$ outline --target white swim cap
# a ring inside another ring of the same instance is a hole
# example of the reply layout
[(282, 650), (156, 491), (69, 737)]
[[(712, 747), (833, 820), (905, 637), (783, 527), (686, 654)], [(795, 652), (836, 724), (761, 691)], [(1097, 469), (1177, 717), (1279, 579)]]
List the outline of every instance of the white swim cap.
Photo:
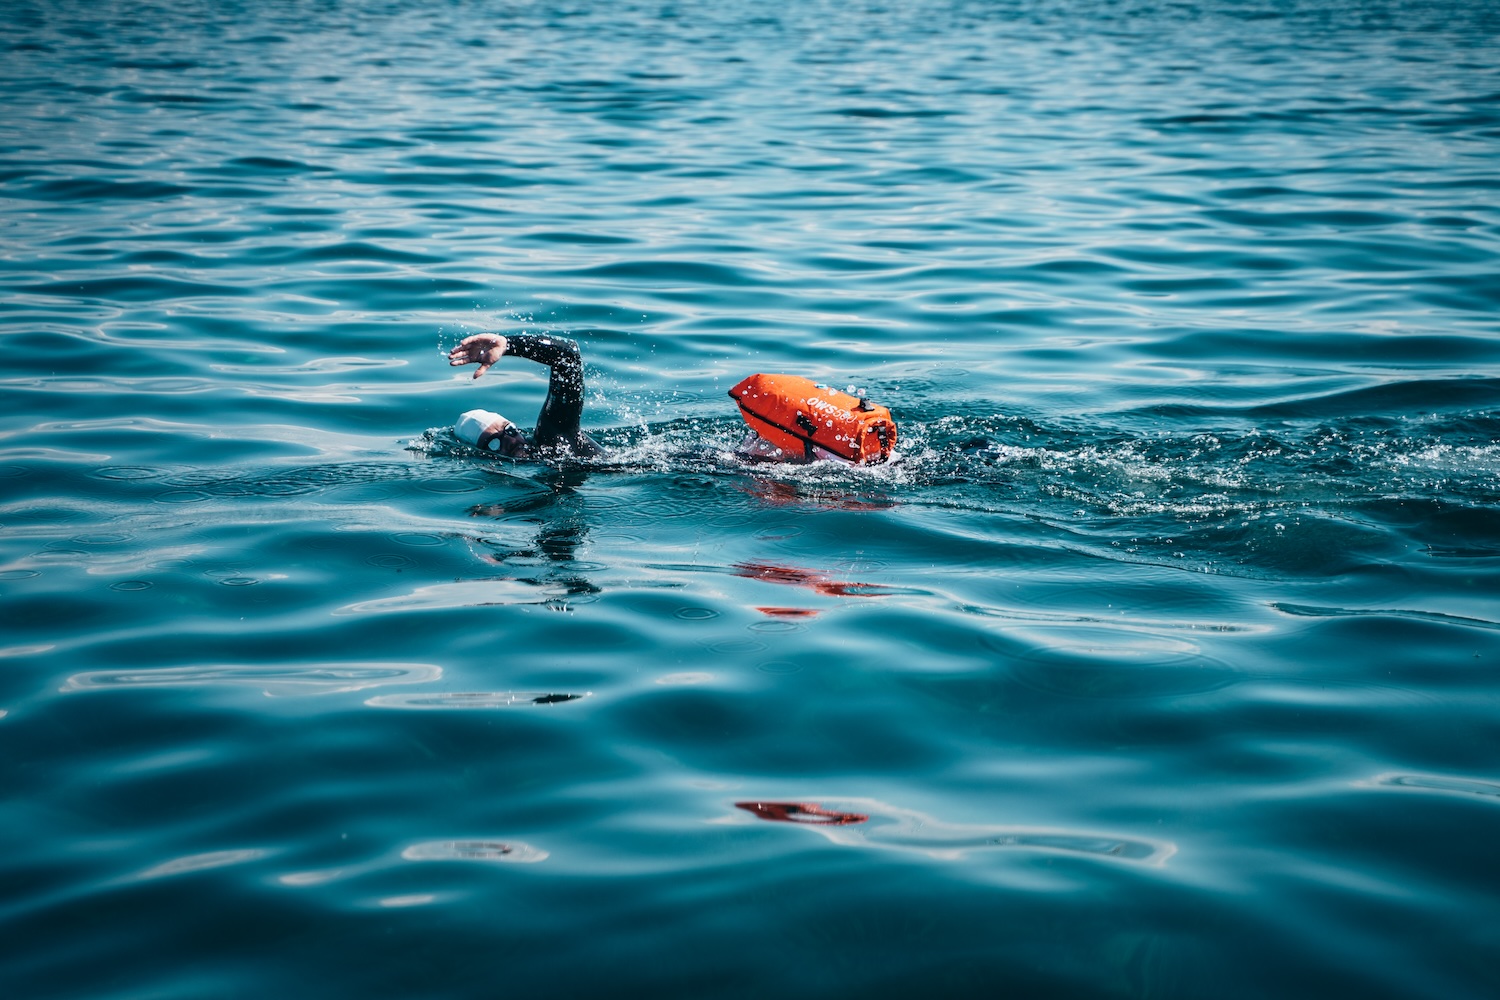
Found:
[[(497, 414), (483, 409), (475, 409), (463, 413), (453, 427), (454, 433), (459, 439), (477, 447), (481, 438), (487, 429), (498, 421), (504, 421), (504, 418)], [(492, 437), (488, 443), (490, 450), (498, 450), (499, 445), (498, 437)]]

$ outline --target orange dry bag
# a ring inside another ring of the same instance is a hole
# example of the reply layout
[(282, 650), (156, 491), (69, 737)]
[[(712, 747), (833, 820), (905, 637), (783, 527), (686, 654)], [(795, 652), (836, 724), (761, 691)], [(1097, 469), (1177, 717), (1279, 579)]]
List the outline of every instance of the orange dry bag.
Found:
[(729, 389), (749, 427), (782, 451), (812, 460), (815, 447), (855, 463), (875, 463), (887, 460), (894, 446), (898, 432), (887, 408), (798, 376), (756, 373)]

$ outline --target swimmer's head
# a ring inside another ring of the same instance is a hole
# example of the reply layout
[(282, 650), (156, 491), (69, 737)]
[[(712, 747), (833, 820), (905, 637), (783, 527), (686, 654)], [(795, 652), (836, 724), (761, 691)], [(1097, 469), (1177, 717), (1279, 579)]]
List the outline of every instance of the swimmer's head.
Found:
[(471, 410), (462, 414), (454, 426), (454, 432), (457, 437), (481, 450), (512, 458), (523, 458), (530, 452), (525, 435), (513, 422), (498, 414), (483, 410)]

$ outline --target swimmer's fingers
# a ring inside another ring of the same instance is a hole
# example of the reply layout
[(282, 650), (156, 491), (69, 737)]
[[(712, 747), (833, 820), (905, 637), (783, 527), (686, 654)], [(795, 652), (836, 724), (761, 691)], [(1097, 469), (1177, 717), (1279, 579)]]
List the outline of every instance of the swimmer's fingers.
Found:
[(507, 342), (505, 337), (497, 334), (478, 334), (466, 338), (449, 352), (450, 365), (459, 365), (478, 362), (492, 364), (505, 352)]

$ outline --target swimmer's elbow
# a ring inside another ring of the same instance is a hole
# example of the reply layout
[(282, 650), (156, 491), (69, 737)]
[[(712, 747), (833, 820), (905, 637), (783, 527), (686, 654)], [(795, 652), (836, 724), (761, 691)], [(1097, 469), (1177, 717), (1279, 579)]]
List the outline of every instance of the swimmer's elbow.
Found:
[(561, 359), (581, 360), (581, 350), (577, 341), (570, 338), (551, 335), (541, 335), (538, 339), (539, 345), (549, 349), (553, 355)]

